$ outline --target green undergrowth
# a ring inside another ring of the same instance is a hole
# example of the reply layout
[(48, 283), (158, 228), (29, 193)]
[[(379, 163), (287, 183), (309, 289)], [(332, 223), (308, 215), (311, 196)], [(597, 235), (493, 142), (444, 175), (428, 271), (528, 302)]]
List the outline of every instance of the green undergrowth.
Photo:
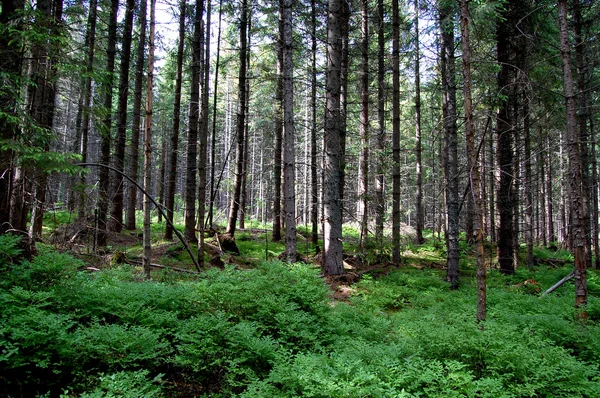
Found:
[[(590, 297), (590, 320), (584, 324), (577, 321), (572, 307), (572, 285), (566, 285), (545, 298), (519, 285), (526, 279), (535, 280), (544, 290), (568, 273), (569, 269), (518, 270), (514, 276), (506, 277), (492, 271), (489, 278), (488, 321), (482, 326), (475, 322), (476, 293), (474, 280), (463, 278), (460, 290), (449, 291), (442, 270), (406, 267), (379, 278), (364, 276), (347, 302), (334, 302), (317, 269), (303, 264), (286, 265), (276, 261), (263, 262), (254, 269), (242, 270), (229, 266), (222, 270), (211, 270), (197, 277), (162, 271), (153, 275), (153, 281), (144, 280), (139, 270), (118, 266), (98, 272), (88, 272), (82, 262), (44, 246), (32, 261), (18, 261), (16, 246), (7, 235), (0, 238), (0, 396), (129, 397), (193, 396), (231, 397), (584, 397), (600, 396), (600, 307), (597, 297)], [(590, 271), (590, 289), (598, 285), (597, 271)]]

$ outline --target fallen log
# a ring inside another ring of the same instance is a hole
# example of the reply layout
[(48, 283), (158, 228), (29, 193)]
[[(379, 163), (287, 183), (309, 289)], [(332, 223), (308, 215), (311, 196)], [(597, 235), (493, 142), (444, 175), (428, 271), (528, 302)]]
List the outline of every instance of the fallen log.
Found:
[[(151, 262), (150, 267), (154, 268), (163, 269), (169, 269), (174, 271), (192, 274), (197, 275), (201, 274), (198, 272), (186, 269), (168, 266), (157, 264), (152, 263)], [(142, 266), (142, 262), (141, 261), (131, 260), (127, 260), (124, 262), (130, 265)]]
[(554, 285), (551, 287), (540, 296), (541, 297), (542, 297), (550, 293), (551, 293), (566, 282), (574, 277), (574, 271), (573, 271), (567, 275)]

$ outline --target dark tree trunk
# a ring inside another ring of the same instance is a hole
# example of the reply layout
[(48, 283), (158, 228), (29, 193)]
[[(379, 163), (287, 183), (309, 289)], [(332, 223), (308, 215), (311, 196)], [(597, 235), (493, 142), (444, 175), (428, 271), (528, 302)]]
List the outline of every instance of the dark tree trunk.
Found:
[(280, 4), (283, 29), (283, 102), (284, 127), (283, 158), (285, 217), (285, 235), (286, 257), (289, 262), (293, 262), (297, 261), (296, 239), (296, 222), (295, 167), (295, 132), (293, 102), (293, 53), (292, 0), (281, 0)]
[(173, 240), (173, 229), (172, 225), (174, 213), (174, 201), (176, 186), (179, 143), (179, 137), (181, 104), (182, 76), (183, 68), (183, 59), (185, 36), (186, 0), (181, 0), (180, 4), (179, 27), (179, 39), (177, 53), (174, 100), (173, 113), (173, 125), (170, 140), (170, 150), (166, 196), (165, 203), (166, 213), (168, 221), (165, 227), (165, 239), (169, 240)]
[(393, 107), (392, 128), (392, 147), (393, 151), (392, 160), (393, 163), (392, 170), (393, 175), (392, 188), (392, 262), (397, 266), (400, 262), (400, 199), (401, 201), (400, 180), (400, 20), (398, 0), (393, 0), (392, 23), (393, 27), (392, 32), (393, 37), (392, 42), (392, 88), (393, 92), (392, 97)]
[(275, 137), (274, 160), (274, 179), (273, 212), (273, 233), (272, 238), (275, 243), (281, 241), (282, 216), (281, 202), (282, 168), (282, 151), (283, 129), (283, 113), (282, 109), (283, 101), (283, 21), (279, 17), (278, 32), (277, 55), (277, 79), (275, 91), (275, 112), (274, 117)]
[(203, 61), (202, 52), (202, 18), (204, 5), (203, 0), (197, 0), (194, 22), (194, 30), (192, 42), (192, 70), (190, 100), (189, 113), (189, 123), (188, 132), (185, 192), (185, 238), (189, 241), (196, 242), (195, 230), (196, 226), (195, 220), (196, 184), (198, 140), (198, 136), (200, 105), (200, 94), (199, 87), (201, 76), (201, 69)]
[(360, 245), (363, 249), (368, 233), (368, 172), (369, 150), (369, 57), (368, 0), (362, 0), (361, 21), (361, 52), (362, 56), (360, 82), (361, 86), (361, 103), (360, 126), (361, 146), (359, 164), (359, 199), (357, 215), (360, 225)]
[(240, 204), (243, 175), (244, 150), (245, 136), (246, 102), (247, 59), (248, 17), (249, 13), (247, 0), (241, 0), (240, 31), (240, 48), (239, 55), (240, 67), (238, 81), (239, 103), (236, 124), (237, 137), (236, 172), (234, 178), (234, 191), (231, 200), (228, 219), (228, 223), (226, 232), (233, 237), (235, 232)]
[(113, 173), (112, 180), (112, 187), (111, 191), (114, 196), (111, 209), (111, 215), (109, 223), (109, 229), (114, 232), (121, 232), (123, 225), (123, 191), (124, 179), (121, 174), (124, 169), (124, 164), (126, 143), (127, 111), (129, 95), (129, 70), (131, 54), (131, 50), (133, 23), (135, 0), (126, 0), (125, 21), (122, 40), (120, 66), (120, 79), (118, 91), (117, 120), (115, 143), (114, 167), (120, 172)]
[[(112, 101), (117, 35), (117, 15), (119, 0), (111, 0), (108, 29), (106, 57), (106, 79), (103, 88), (103, 111), (105, 115), (98, 127), (101, 136), (100, 163), (107, 166), (110, 162), (111, 130)], [(109, 204), (109, 188), (110, 184), (109, 177), (109, 168), (101, 167), (99, 173), (99, 188), (97, 205), (98, 209), (98, 223), (97, 246), (104, 247), (107, 243), (107, 220)]]
[(455, 12), (453, 7), (445, 5), (440, 9), (441, 33), (441, 50), (442, 98), (443, 119), (445, 143), (445, 160), (447, 224), (447, 276), (451, 289), (456, 289), (459, 285), (459, 206), (457, 132), (455, 68), (454, 43), (454, 18)]
[(500, 72), (498, 76), (498, 90), (502, 95), (498, 112), (496, 133), (497, 137), (497, 157), (500, 179), (497, 196), (497, 206), (499, 214), (498, 242), (497, 243), (498, 261), (501, 273), (510, 274), (514, 273), (513, 254), (514, 214), (514, 197), (513, 145), (516, 128), (515, 102), (517, 101), (516, 94), (516, 43), (515, 18), (521, 18), (517, 13), (517, 4), (521, 0), (509, 0), (503, 15), (504, 21), (499, 23), (496, 33), (498, 63), (500, 67)]
[(567, 0), (559, 0), (558, 5), (560, 36), (560, 47), (564, 81), (564, 91), (566, 111), (566, 128), (567, 140), (569, 189), (571, 194), (570, 200), (571, 208), (571, 232), (573, 236), (573, 246), (575, 281), (575, 307), (580, 310), (579, 316), (583, 319), (587, 319), (587, 313), (585, 309), (588, 300), (587, 281), (587, 262), (586, 255), (590, 252), (586, 235), (585, 216), (585, 207), (584, 203), (587, 199), (583, 186), (584, 180), (581, 165), (582, 156), (580, 147), (587, 144), (581, 142), (577, 130), (576, 103), (575, 85), (572, 72), (571, 57), (571, 45), (569, 41), (569, 34), (567, 20)]
[(318, 187), (317, 164), (317, 117), (316, 113), (317, 107), (317, 71), (316, 66), (317, 48), (316, 25), (316, 0), (311, 0), (311, 27), (312, 31), (311, 40), (311, 134), (311, 219), (312, 227), (311, 240), (314, 245), (318, 245)]
[(383, 0), (378, 0), (378, 29), (377, 33), (378, 45), (377, 87), (377, 116), (378, 120), (377, 135), (377, 142), (376, 146), (377, 150), (376, 177), (375, 186), (375, 203), (376, 207), (375, 232), (377, 242), (381, 245), (383, 242), (385, 207), (384, 182), (385, 142), (385, 73), (384, 64), (385, 36), (384, 29), (385, 25), (384, 16), (384, 5)]
[[(83, 93), (81, 130), (81, 141), (80, 152), (82, 164), (87, 162), (88, 152), (88, 140), (90, 124), (91, 108), (90, 109), (92, 94), (92, 81), (91, 77), (93, 70), (94, 57), (95, 53), (95, 48), (97, 13), (97, 0), (91, 0), (87, 22), (86, 30), (85, 45), (87, 50), (86, 55), (86, 60), (85, 75), (83, 79)], [(84, 219), (86, 212), (86, 196), (85, 183), (86, 181), (85, 174), (82, 174), (79, 181), (80, 185), (80, 190), (78, 204), (78, 219)]]
[[(132, 126), (131, 141), (129, 157), (130, 159), (130, 176), (134, 181), (138, 181), (139, 151), (141, 117), (142, 91), (145, 76), (144, 73), (144, 67), (146, 40), (146, 28), (147, 0), (141, 0), (138, 21), (140, 31), (138, 39), (135, 74), (133, 109)], [(133, 231), (136, 227), (136, 211), (138, 194), (136, 186), (130, 183), (128, 190), (128, 199), (125, 228)]]
[(416, 241), (420, 244), (424, 242), (423, 234), (424, 224), (423, 194), (422, 175), (422, 153), (421, 130), (421, 107), (420, 74), (420, 51), (419, 14), (419, 0), (415, 0), (414, 4), (415, 10), (415, 17), (414, 21), (415, 27), (415, 100), (415, 146), (416, 168), (416, 189), (417, 187), (415, 209), (416, 207)]

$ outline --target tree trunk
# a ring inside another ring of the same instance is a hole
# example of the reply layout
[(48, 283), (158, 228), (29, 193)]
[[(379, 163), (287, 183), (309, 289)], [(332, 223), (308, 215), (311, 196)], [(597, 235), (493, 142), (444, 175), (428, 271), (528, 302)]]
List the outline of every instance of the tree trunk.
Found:
[[(104, 116), (98, 128), (101, 136), (101, 148), (100, 163), (106, 165), (110, 164), (111, 129), (112, 101), (117, 35), (117, 16), (119, 0), (111, 0), (108, 30), (108, 40), (106, 54), (106, 79), (102, 89), (103, 91), (103, 108)], [(109, 169), (101, 167), (99, 171), (99, 188), (97, 204), (98, 210), (98, 222), (97, 245), (103, 248), (107, 243), (107, 219), (109, 204)]]
[(246, 108), (246, 93), (247, 65), (247, 46), (248, 8), (248, 4), (247, 0), (241, 0), (240, 33), (240, 48), (239, 55), (240, 67), (238, 79), (239, 103), (236, 124), (237, 137), (236, 172), (234, 178), (234, 191), (231, 199), (228, 219), (228, 223), (226, 232), (233, 237), (235, 233), (240, 203), (243, 174), (244, 150), (245, 136), (244, 132), (245, 128)]
[[(146, 28), (147, 0), (141, 0), (138, 19), (139, 29), (139, 34), (137, 48), (134, 91), (131, 143), (129, 156), (130, 160), (130, 175), (134, 181), (138, 181), (139, 149), (142, 99), (142, 91), (144, 79), (144, 65), (146, 41)], [(136, 211), (138, 194), (136, 186), (130, 183), (128, 190), (128, 199), (125, 228), (133, 231), (136, 227)]]
[[(91, 0), (90, 3), (86, 29), (85, 46), (87, 50), (86, 55), (85, 75), (83, 78), (83, 93), (81, 131), (81, 141), (80, 152), (82, 164), (87, 162), (88, 150), (88, 140), (90, 124), (92, 89), (92, 81), (91, 77), (93, 70), (95, 48), (97, 13), (97, 0)], [(86, 212), (86, 191), (85, 187), (86, 179), (85, 174), (82, 173), (79, 180), (80, 188), (78, 203), (78, 219), (84, 219)]]
[(400, 202), (401, 198), (400, 175), (400, 20), (398, 0), (393, 0), (392, 23), (393, 27), (392, 32), (393, 37), (392, 50), (392, 84), (393, 96), (392, 143), (393, 151), (392, 160), (393, 164), (392, 199), (392, 260), (393, 264), (398, 265), (400, 261)]
[[(149, 192), (151, 188), (152, 176), (152, 134), (153, 108), (153, 82), (154, 60), (155, 38), (155, 4), (156, 0), (151, 0), (150, 5), (150, 22), (149, 39), (148, 62), (148, 73), (147, 80), (146, 103), (145, 132), (144, 137), (144, 191)], [(150, 278), (151, 260), (151, 202), (148, 195), (144, 195), (144, 199), (143, 203), (144, 213), (143, 246), (144, 246), (143, 257), (143, 270), (147, 278)]]
[(168, 221), (165, 227), (165, 240), (173, 240), (173, 229), (172, 225), (174, 213), (174, 200), (176, 187), (177, 171), (180, 121), (183, 62), (185, 36), (186, 0), (181, 0), (180, 4), (179, 27), (179, 39), (177, 53), (174, 100), (173, 113), (173, 125), (170, 140), (170, 150), (168, 174), (168, 178), (165, 203), (166, 213)]
[(283, 72), (283, 22), (280, 16), (278, 27), (277, 60), (277, 77), (275, 92), (275, 112), (274, 117), (275, 137), (274, 160), (274, 179), (273, 212), (273, 230), (272, 239), (275, 243), (281, 241), (281, 233), (282, 223), (281, 210), (282, 158), (283, 122)]
[(414, 25), (415, 23), (415, 65), (415, 124), (415, 146), (416, 168), (416, 201), (415, 205), (416, 211), (416, 241), (420, 244), (424, 242), (423, 233), (424, 226), (423, 201), (422, 170), (422, 154), (421, 131), (421, 107), (420, 74), (420, 51), (419, 16), (419, 0), (415, 0), (414, 4), (415, 12)]
[(515, 26), (515, 18), (521, 18), (516, 13), (517, 3), (521, 0), (510, 0), (507, 5), (503, 16), (505, 20), (498, 24), (496, 35), (497, 41), (497, 53), (500, 70), (498, 77), (498, 90), (502, 95), (497, 120), (497, 157), (500, 179), (497, 196), (497, 206), (499, 214), (499, 223), (497, 248), (500, 271), (505, 274), (514, 274), (513, 259), (513, 237), (514, 231), (513, 200), (514, 196), (513, 189), (514, 185), (513, 178), (513, 138), (515, 134), (516, 121), (515, 108), (516, 73), (515, 68), (516, 63)]
[[(120, 79), (118, 93), (118, 97), (115, 145), (114, 167), (121, 173), (124, 169), (124, 165), (126, 141), (127, 116), (127, 112), (129, 93), (129, 68), (130, 64), (132, 35), (135, 0), (127, 0), (125, 14), (121, 51), (120, 68)], [(114, 196), (111, 209), (111, 215), (109, 223), (109, 230), (115, 232), (121, 232), (123, 225), (123, 191), (124, 179), (120, 173), (113, 173), (112, 180), (113, 185), (111, 191)]]
[(560, 46), (564, 83), (564, 91), (566, 111), (566, 125), (569, 179), (569, 188), (571, 195), (570, 201), (571, 205), (571, 229), (573, 236), (573, 246), (575, 281), (575, 307), (580, 311), (578, 316), (582, 319), (587, 319), (587, 313), (585, 309), (587, 302), (587, 261), (586, 256), (590, 251), (586, 247), (587, 241), (585, 224), (585, 207), (583, 202), (587, 199), (583, 186), (583, 177), (581, 167), (581, 145), (585, 145), (585, 143), (580, 144), (577, 129), (576, 106), (576, 97), (571, 62), (571, 45), (569, 41), (569, 34), (567, 20), (567, 0), (558, 0), (558, 7), (560, 38)]
[(460, 13), (462, 44), (463, 78), (464, 112), (465, 110), (465, 132), (467, 147), (467, 155), (472, 168), (469, 169), (469, 175), (471, 190), (473, 197), (473, 208), (476, 221), (474, 224), (474, 234), (475, 238), (477, 269), (476, 273), (477, 279), (478, 300), (476, 317), (477, 321), (482, 322), (486, 321), (486, 315), (487, 311), (486, 306), (486, 267), (484, 261), (483, 232), (483, 198), (481, 194), (481, 185), (479, 168), (478, 163), (478, 149), (475, 144), (475, 135), (473, 117), (472, 95), (471, 90), (471, 47), (469, 37), (469, 9), (467, 0), (460, 0)]
[(202, 51), (202, 19), (204, 3), (203, 0), (197, 0), (194, 23), (194, 30), (192, 42), (192, 71), (189, 114), (189, 123), (188, 132), (186, 173), (185, 190), (185, 238), (189, 241), (196, 242), (195, 230), (196, 226), (195, 220), (196, 184), (198, 140), (198, 136), (200, 105), (200, 95), (199, 88), (201, 76), (201, 67), (203, 62)]
[(343, 0), (328, 0), (328, 22), (327, 26), (328, 34), (327, 46), (326, 95), (326, 101), (324, 135), (324, 183), (323, 190), (324, 198), (323, 202), (324, 210), (323, 216), (324, 220), (324, 242), (323, 267), (326, 274), (331, 275), (344, 274), (342, 243), (342, 219), (340, 197), (339, 198), (342, 169), (342, 132), (340, 95), (342, 83), (341, 78), (342, 60), (343, 56), (341, 39), (345, 21)]
[(382, 246), (383, 240), (385, 208), (384, 182), (385, 146), (385, 71), (384, 67), (385, 47), (385, 36), (384, 29), (385, 25), (384, 14), (384, 5), (383, 0), (378, 0), (378, 30), (377, 34), (378, 42), (377, 91), (378, 128), (377, 135), (377, 142), (376, 146), (377, 150), (375, 193), (375, 208), (376, 206), (375, 233), (377, 242)]
[(284, 171), (285, 231), (285, 235), (286, 257), (289, 262), (293, 262), (297, 261), (296, 241), (296, 222), (295, 165), (295, 127), (294, 122), (293, 99), (294, 92), (293, 87), (293, 53), (292, 0), (281, 0), (280, 4), (283, 29), (283, 99), (284, 125), (283, 158)]
[(317, 116), (316, 112), (317, 108), (317, 78), (316, 59), (317, 55), (316, 18), (316, 0), (311, 0), (311, 27), (312, 31), (311, 38), (311, 134), (311, 219), (312, 227), (311, 240), (314, 245), (318, 245), (318, 186), (317, 163)]
[(359, 164), (359, 199), (357, 216), (360, 224), (360, 247), (363, 248), (368, 234), (368, 173), (369, 151), (369, 58), (368, 0), (361, 0), (362, 9), (361, 11), (362, 17), (361, 22), (361, 50), (362, 58), (360, 79), (361, 87), (361, 102), (360, 125), (361, 146)]
[(459, 285), (459, 205), (457, 132), (455, 67), (454, 44), (454, 8), (445, 4), (440, 10), (441, 32), (441, 53), (442, 91), (442, 102), (445, 145), (446, 203), (447, 213), (447, 278), (451, 289), (457, 289)]

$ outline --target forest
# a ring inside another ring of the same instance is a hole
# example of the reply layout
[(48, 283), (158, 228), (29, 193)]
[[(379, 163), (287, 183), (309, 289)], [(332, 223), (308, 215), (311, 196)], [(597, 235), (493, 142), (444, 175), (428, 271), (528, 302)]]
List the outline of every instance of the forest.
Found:
[(600, 4), (591, 0), (115, 0), (1, 0), (0, 11), (0, 397), (299, 397), (585, 397), (600, 396), (600, 184), (595, 139), (600, 113)]

